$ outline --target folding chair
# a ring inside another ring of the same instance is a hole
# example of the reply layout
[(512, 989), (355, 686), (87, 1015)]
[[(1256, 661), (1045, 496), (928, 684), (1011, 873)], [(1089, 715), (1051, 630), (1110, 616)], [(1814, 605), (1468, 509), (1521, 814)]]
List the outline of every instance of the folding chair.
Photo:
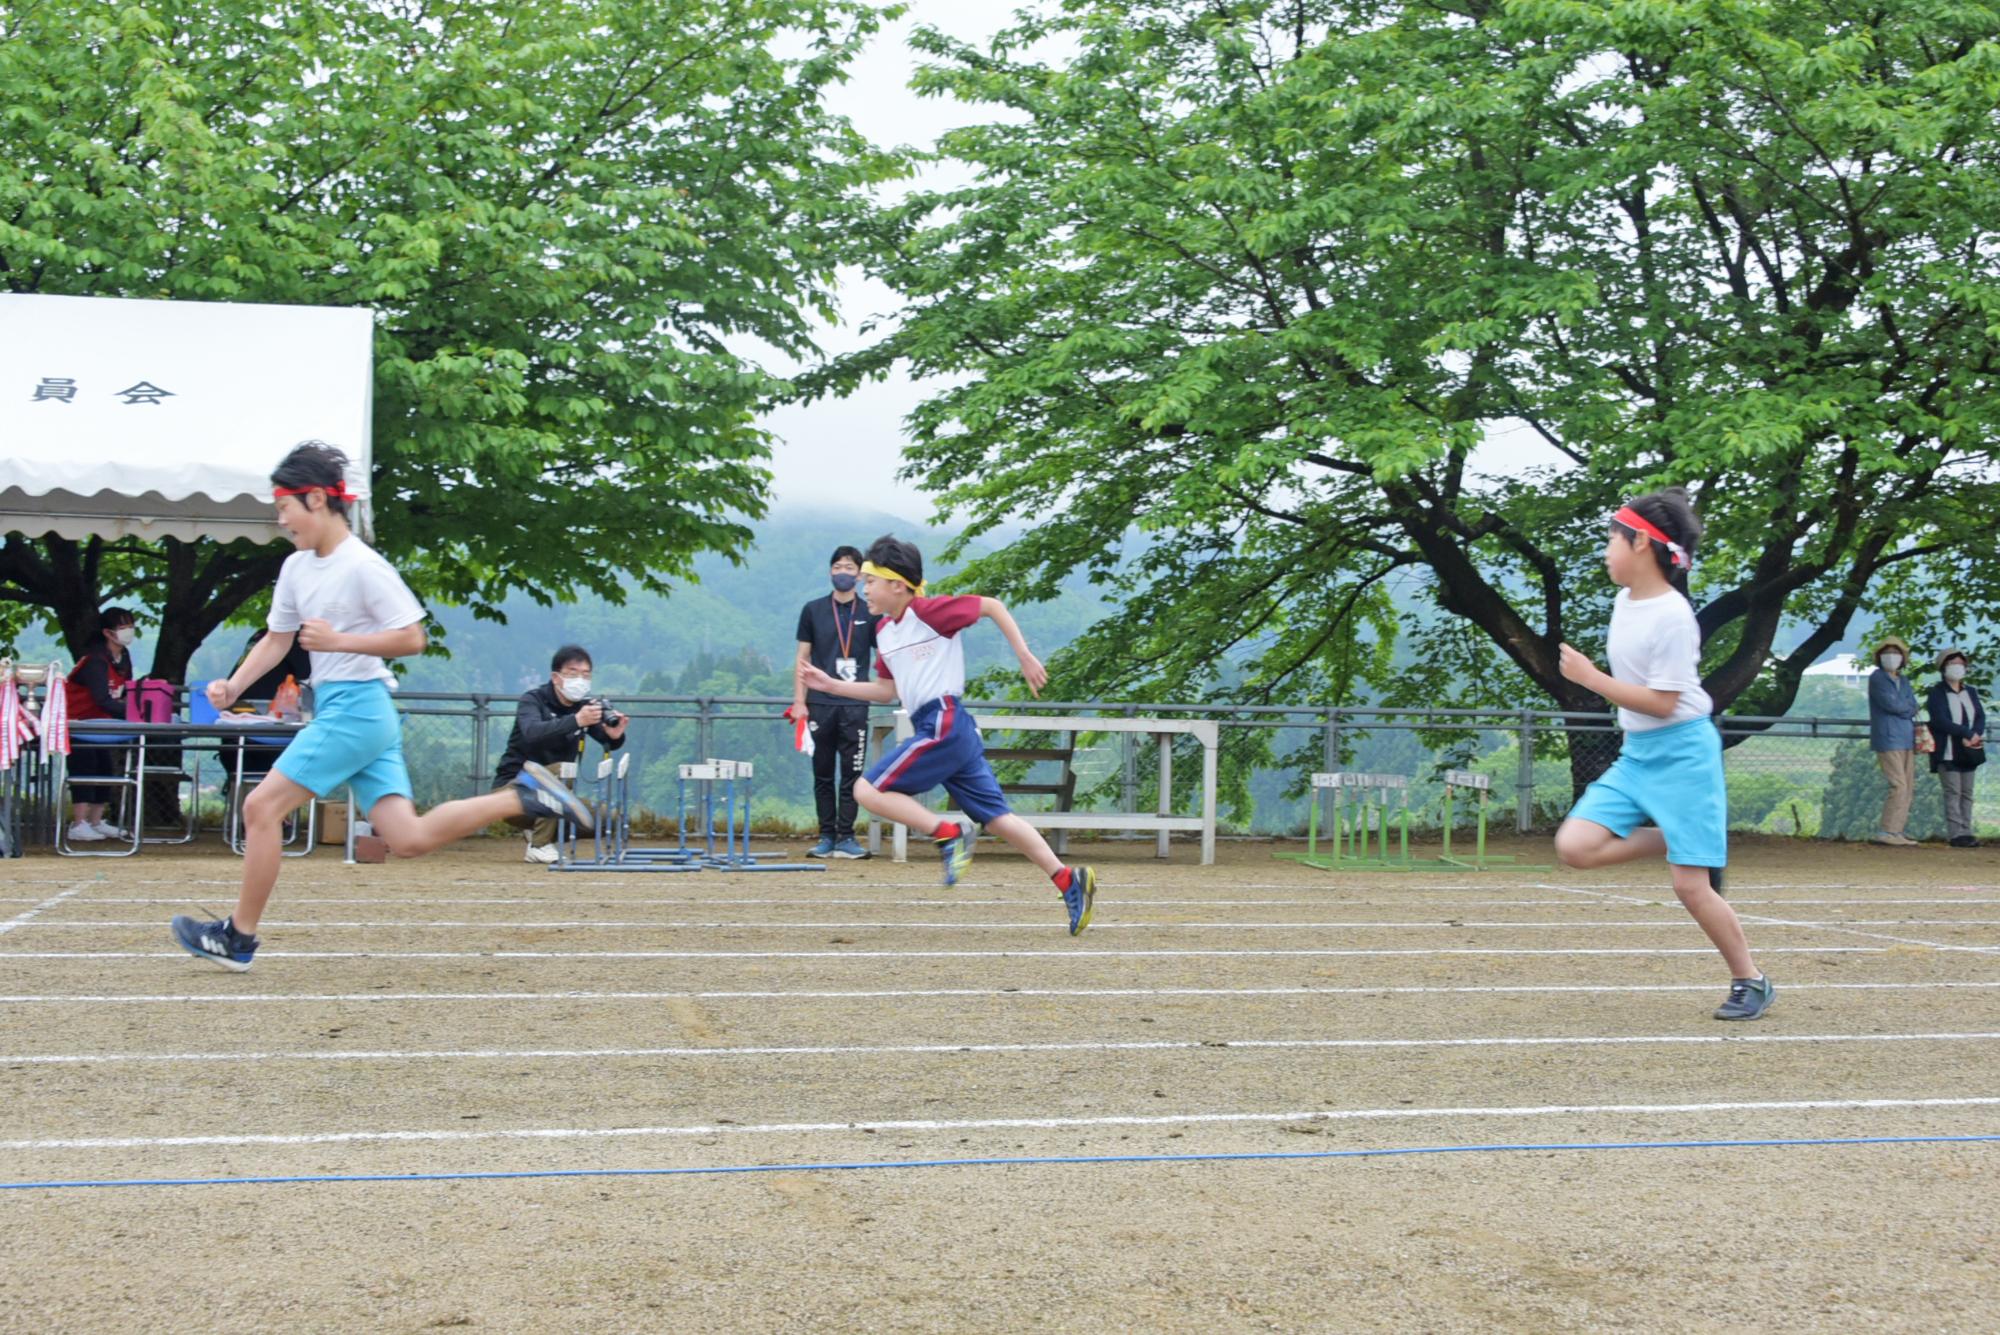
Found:
[[(245, 832), (241, 815), (241, 804), (246, 790), (259, 782), (272, 770), (273, 747), (280, 751), (292, 740), (289, 736), (246, 735), (224, 737), (217, 745), (225, 776), (223, 825), (226, 844), (239, 856), (245, 852)], [(318, 799), (308, 800), (303, 821), (294, 813), (286, 819), (282, 833), (281, 856), (289, 859), (309, 856), (316, 842)], [(206, 682), (189, 684), (189, 722), (197, 725), (215, 723), (220, 716), (206, 695)]]

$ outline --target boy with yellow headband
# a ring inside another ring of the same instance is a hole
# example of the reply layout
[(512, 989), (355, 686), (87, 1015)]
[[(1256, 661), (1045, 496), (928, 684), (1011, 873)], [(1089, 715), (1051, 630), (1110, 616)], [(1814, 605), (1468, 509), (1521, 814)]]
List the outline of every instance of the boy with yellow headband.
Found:
[(1091, 921), (1096, 877), (1092, 868), (1064, 866), (1031, 823), (1011, 812), (986, 759), (976, 723), (962, 703), (966, 667), (959, 633), (989, 617), (1013, 647), (1031, 692), (1038, 695), (1048, 678), (1010, 613), (999, 600), (974, 596), (924, 597), (922, 554), (911, 544), (886, 535), (872, 544), (862, 565), (863, 593), (876, 618), (877, 681), (839, 681), (809, 663), (799, 665), (799, 677), (804, 688), (882, 704), (901, 698), (916, 733), (877, 759), (854, 789), (856, 802), (875, 816), (900, 823), (932, 837), (940, 853), (945, 886), (955, 885), (971, 860), (973, 832), (926, 809), (916, 796), (941, 785), (958, 809), (1015, 848), (1050, 876), (1066, 907), (1071, 936), (1080, 934)]

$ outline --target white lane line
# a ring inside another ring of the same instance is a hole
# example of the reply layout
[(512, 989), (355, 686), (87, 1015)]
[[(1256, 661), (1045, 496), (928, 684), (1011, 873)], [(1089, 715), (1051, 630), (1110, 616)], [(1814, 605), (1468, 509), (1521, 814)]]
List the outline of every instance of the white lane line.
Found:
[(43, 901), (0, 924), (0, 937), (31, 924), (38, 915), (58, 906), (82, 892), (91, 882), (74, 883), (69, 889)]
[(1733, 1112), (1844, 1111), (2000, 1107), (2000, 1097), (1949, 1097), (1706, 1102), (1670, 1104), (1591, 1104), (1478, 1107), (1459, 1106), (1346, 1109), (1313, 1108), (1276, 1112), (1226, 1112), (1075, 1117), (1054, 1116), (968, 1119), (870, 1120), (753, 1124), (720, 1123), (696, 1125), (596, 1128), (442, 1129), (141, 1137), (81, 1137), (0, 1141), (0, 1152), (230, 1146), (292, 1146), (346, 1143), (473, 1142), (504, 1140), (585, 1140), (735, 1135), (992, 1130), (1339, 1122), (1385, 1119), (1514, 1118), (1699, 1114)]
[[(1646, 956), (1713, 955), (1712, 946), (1656, 948), (1585, 948), (1209, 949), (1115, 950), (1055, 949), (888, 951), (868, 950), (846, 951), (535, 951), (513, 950), (473, 951), (309, 951), (261, 950), (261, 958), (330, 959), (813, 959), (1221, 958), (1527, 956)], [(35, 960), (185, 959), (184, 951), (111, 951), (42, 952), (3, 951), (0, 961)], [(1830, 946), (1826, 947), (1765, 947), (1760, 954), (1887, 954), (1887, 947)], [(1992, 948), (1950, 946), (1934, 948), (1942, 952), (1991, 953)]]
[[(1662, 897), (1658, 895), (1643, 897), (1616, 893), (1587, 886), (1563, 885), (1548, 883), (1536, 883), (1532, 888), (1554, 892), (1584, 896), (1599, 901), (1607, 900), (1636, 905), (1649, 905), (1662, 902)], [(1671, 899), (1673, 894), (1669, 886), (1664, 897)]]
[[(1021, 930), (1046, 931), (1050, 922), (1043, 918), (1024, 922), (820, 921), (585, 920), (265, 920), (260, 927), (288, 930), (728, 930), (795, 931), (852, 930), (879, 931), (914, 930), (967, 931)], [(1127, 920), (1093, 922), (1093, 930), (1244, 931), (1342, 930), (1423, 930), (1458, 931), (1556, 930), (1579, 932), (1614, 929), (1686, 930), (1690, 920), (1676, 906), (1671, 915), (1649, 920), (1413, 921), (1304, 921), (1204, 922)], [(2000, 926), (2000, 920), (1914, 919), (1846, 920), (1786, 920), (1756, 919), (1769, 925), (1803, 929), (1843, 929), (1876, 926)], [(37, 930), (113, 931), (158, 930), (160, 923), (152, 920), (72, 920), (26, 924)]]
[[(1004, 898), (903, 899), (878, 896), (867, 898), (756, 898), (437, 897), (414, 894), (396, 897), (328, 897), (307, 895), (285, 896), (286, 905), (385, 905), (432, 908), (450, 906), (600, 905), (610, 907), (806, 907), (947, 908), (982, 906), (1019, 907), (1031, 897), (1025, 894)], [(1118, 896), (1118, 907), (1265, 907), (1288, 906), (1323, 908), (1389, 907), (1407, 910), (1411, 905), (1404, 899), (1348, 899), (1330, 891), (1322, 896), (1300, 899), (1132, 899)], [(1874, 907), (1918, 905), (1951, 906), (2000, 904), (2000, 898), (1900, 898), (1758, 899), (1732, 895), (1731, 902), (1738, 905), (1851, 906)], [(1426, 901), (1425, 908), (1515, 908), (1575, 906), (1575, 898), (1554, 899), (1478, 899)], [(187, 897), (93, 897), (91, 904), (185, 906)], [(1638, 902), (1677, 911), (1678, 907), (1670, 896)], [(32, 896), (14, 899), (0, 898), (0, 903), (34, 903)]]
[(1492, 1037), (1397, 1039), (1279, 1039), (1080, 1041), (1033, 1043), (948, 1043), (889, 1045), (857, 1045), (555, 1049), (307, 1050), (221, 1052), (0, 1055), (0, 1067), (181, 1062), (377, 1062), (485, 1059), (554, 1060), (935, 1055), (940, 1054), (1025, 1054), (1087, 1052), (1104, 1053), (1207, 1050), (1341, 1050), (1527, 1047), (1564, 1048), (1636, 1046), (1716, 1046), (1736, 1044), (1807, 1044), (1985, 1042), (2000, 1040), (2000, 1032), (1934, 1032), (1897, 1034), (1780, 1034)]
[[(855, 1000), (957, 998), (1385, 997), (1395, 995), (1488, 995), (1710, 993), (1721, 990), (1713, 983), (1691, 984), (1573, 984), (1448, 986), (1279, 986), (1244, 988), (1165, 987), (1147, 988), (984, 988), (789, 990), (470, 992), (426, 992), (119, 994), (33, 994), (0, 996), (0, 1004), (105, 1005), (245, 1004), (339, 1004), (385, 1002), (543, 1002), (697, 1000)], [(1998, 981), (1886, 982), (1786, 983), (1784, 991), (1898, 991), (1945, 989), (2000, 990)]]
[[(1938, 951), (1969, 951), (1978, 955), (2000, 952), (2000, 945), (1945, 945), (1940, 941), (1931, 941), (1910, 935), (1893, 935), (1884, 931), (1864, 931), (1843, 923), (1813, 923), (1758, 913), (1745, 913), (1738, 908), (1737, 919), (1765, 927), (1802, 927), (1816, 931), (1825, 931), (1871, 941), (1889, 941), (1894, 945), (1917, 945)], [(1579, 885), (1571, 888), (1581, 895), (1597, 895), (1602, 899), (1613, 899), (1619, 903), (1649, 903), (1629, 895), (1617, 895)], [(1749, 951), (1755, 955), (1775, 955), (1783, 952), (1753, 944)], [(1542, 889), (1567, 889), (1562, 885), (1542, 885)]]

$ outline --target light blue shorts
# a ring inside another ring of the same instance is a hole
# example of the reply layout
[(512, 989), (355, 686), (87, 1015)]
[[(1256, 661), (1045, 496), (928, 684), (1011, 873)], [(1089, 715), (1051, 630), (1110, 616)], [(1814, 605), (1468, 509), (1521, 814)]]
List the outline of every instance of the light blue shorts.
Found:
[(344, 787), (352, 786), (361, 813), (371, 812), (377, 803), (388, 796), (414, 797), (402, 750), (400, 718), (386, 684), (378, 680), (314, 683), (315, 719), (291, 741), (275, 763), (276, 771), (325, 800)]
[(1697, 718), (1666, 727), (1625, 733), (1620, 757), (1604, 775), (1590, 785), (1570, 813), (1568, 819), (1590, 821), (1623, 838), (1644, 822), (1658, 826), (1665, 837), (1668, 863), (1693, 867), (1722, 867), (1727, 865), (1727, 799), (1719, 731), (1710, 718)]

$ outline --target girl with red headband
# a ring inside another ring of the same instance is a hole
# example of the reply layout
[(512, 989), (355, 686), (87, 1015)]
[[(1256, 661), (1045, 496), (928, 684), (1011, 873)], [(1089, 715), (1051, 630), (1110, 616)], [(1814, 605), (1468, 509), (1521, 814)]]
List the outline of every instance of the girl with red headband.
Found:
[(1736, 913), (1721, 895), (1727, 855), (1727, 802), (1719, 735), (1699, 669), (1701, 633), (1689, 598), (1687, 577), (1701, 528), (1683, 489), (1673, 488), (1637, 498), (1612, 516), (1605, 560), (1611, 579), (1619, 585), (1607, 641), (1609, 674), (1565, 642), (1560, 649), (1562, 675), (1616, 705), (1623, 737), (1620, 756), (1610, 769), (1587, 789), (1556, 835), (1556, 854), (1570, 867), (1592, 868), (1663, 855), (1669, 864), (1675, 893), (1731, 968), (1728, 999), (1713, 1013), (1720, 1020), (1760, 1019), (1774, 999), (1775, 987), (1756, 967)]
[(400, 743), (401, 724), (391, 696), (396, 679), (383, 660), (423, 652), (425, 611), (394, 569), (349, 530), (345, 456), (332, 446), (309, 441), (293, 449), (271, 476), (278, 521), (297, 549), (283, 564), (273, 593), (267, 633), (228, 679), (210, 682), (207, 695), (218, 710), (226, 709), (297, 644), (310, 652), (316, 716), (289, 744), (244, 804), (245, 853), (239, 898), (233, 915), (208, 923), (183, 915), (172, 918), (171, 933), (182, 949), (235, 972), (248, 970), (260, 941), (255, 933), (281, 866), (281, 822), (308, 801), (348, 788), (378, 834), (398, 856), (417, 857), (506, 819), (568, 816), (585, 832), (593, 826), (588, 809), (545, 768), (530, 761), (509, 786), (488, 795), (445, 803), (419, 816)]

